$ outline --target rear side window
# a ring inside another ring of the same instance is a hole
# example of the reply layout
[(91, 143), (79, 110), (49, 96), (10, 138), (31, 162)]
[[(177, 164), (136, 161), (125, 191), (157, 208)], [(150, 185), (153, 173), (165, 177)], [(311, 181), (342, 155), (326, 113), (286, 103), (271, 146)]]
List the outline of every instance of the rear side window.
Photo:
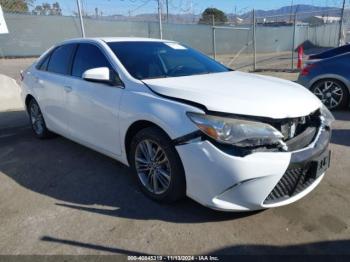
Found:
[(48, 55), (47, 55), (42, 59), (37, 67), (37, 69), (44, 71), (46, 71), (48, 66), (49, 61), (51, 54), (50, 52)]
[(109, 67), (107, 68), (112, 69), (111, 65), (110, 64), (105, 56), (97, 46), (91, 44), (87, 44), (83, 43), (85, 44), (79, 44), (75, 57), (73, 64), (72, 73), (73, 76), (79, 77), (81, 78), (84, 72), (87, 70), (94, 68), (105, 67)]
[(71, 58), (76, 47), (76, 44), (66, 44), (68, 45), (63, 45), (55, 49), (52, 54), (48, 64), (47, 71), (60, 74), (69, 74)]

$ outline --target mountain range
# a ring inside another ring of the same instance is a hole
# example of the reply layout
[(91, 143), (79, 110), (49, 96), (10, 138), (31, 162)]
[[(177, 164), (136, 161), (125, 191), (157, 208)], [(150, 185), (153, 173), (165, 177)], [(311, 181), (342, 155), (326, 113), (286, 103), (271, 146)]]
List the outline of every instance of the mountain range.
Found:
[[(310, 13), (308, 14), (316, 13), (319, 15), (330, 15), (330, 13), (335, 14), (339, 14), (341, 10), (340, 8), (334, 7), (322, 7), (310, 5), (303, 5), (299, 4), (301, 5), (294, 5), (293, 7), (289, 6), (285, 6), (278, 9), (268, 10), (256, 10), (256, 15), (257, 17), (278, 16), (289, 15), (295, 13)], [(239, 15), (239, 17), (243, 18), (243, 19), (251, 17), (252, 11)]]
[[(296, 13), (298, 15), (298, 19), (304, 19), (308, 17), (317, 15), (322, 16), (340, 16), (341, 8), (333, 7), (322, 7), (310, 5), (304, 5), (300, 4), (300, 5), (289, 6), (285, 6), (278, 9), (268, 10), (256, 10), (256, 17), (275, 17), (273, 16), (279, 17), (283, 19), (283, 17), (287, 18)], [(245, 20), (251, 19), (252, 15), (252, 11), (237, 16)], [(228, 14), (229, 17), (235, 17), (235, 14)]]
[[(277, 9), (269, 10), (256, 10), (256, 17), (266, 18), (271, 17), (278, 16), (278, 20), (286, 20), (290, 18), (291, 14), (298, 13), (298, 19), (304, 19), (308, 17), (317, 15), (326, 16), (340, 16), (341, 8), (333, 7), (324, 7), (309, 5), (303, 5), (299, 5), (289, 6), (285, 6)], [(139, 21), (158, 21), (158, 15), (154, 13), (144, 13), (133, 16), (115, 15), (109, 16), (104, 18), (116, 20)], [(188, 13), (184, 14), (173, 14), (169, 13), (169, 21), (177, 23), (197, 23), (202, 15), (199, 14), (192, 14)], [(251, 20), (252, 16), (252, 11), (241, 14), (227, 13), (228, 21), (235, 21), (237, 17), (246, 21)]]

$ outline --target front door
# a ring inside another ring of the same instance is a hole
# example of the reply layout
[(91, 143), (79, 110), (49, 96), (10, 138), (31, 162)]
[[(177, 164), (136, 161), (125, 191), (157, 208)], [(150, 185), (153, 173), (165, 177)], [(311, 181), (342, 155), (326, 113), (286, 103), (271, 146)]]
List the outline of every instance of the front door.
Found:
[(78, 141), (94, 148), (100, 150), (117, 155), (121, 154), (121, 150), (118, 121), (119, 105), (123, 89), (117, 86), (113, 86), (106, 84), (87, 81), (82, 78), (83, 73), (89, 69), (101, 67), (107, 67), (113, 70), (105, 55), (100, 48), (93, 44), (83, 43), (78, 46), (72, 66), (72, 71), (71, 92), (67, 93), (67, 108), (69, 111), (69, 128), (71, 137)]

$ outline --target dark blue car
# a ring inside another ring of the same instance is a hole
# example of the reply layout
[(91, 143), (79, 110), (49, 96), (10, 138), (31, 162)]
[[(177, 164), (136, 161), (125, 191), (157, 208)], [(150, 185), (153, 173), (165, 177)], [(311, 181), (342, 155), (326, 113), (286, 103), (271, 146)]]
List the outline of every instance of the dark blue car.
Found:
[(350, 44), (349, 44), (335, 48), (330, 49), (320, 53), (311, 55), (309, 57), (310, 60), (321, 59), (329, 58), (332, 57), (346, 53), (350, 52)]
[(346, 45), (341, 47), (329, 50), (323, 53), (311, 56), (309, 61), (302, 71), (299, 76), (298, 82), (311, 90), (329, 109), (341, 109), (349, 106), (350, 80), (350, 45)]

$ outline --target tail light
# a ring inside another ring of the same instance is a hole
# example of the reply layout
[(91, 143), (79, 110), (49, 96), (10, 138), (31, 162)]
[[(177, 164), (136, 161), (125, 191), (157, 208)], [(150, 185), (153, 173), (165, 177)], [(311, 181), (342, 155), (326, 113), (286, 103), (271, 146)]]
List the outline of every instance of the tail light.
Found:
[(317, 66), (313, 63), (314, 64), (309, 64), (304, 67), (301, 72), (302, 77), (303, 76), (305, 76), (309, 75), (310, 71), (315, 67)]

